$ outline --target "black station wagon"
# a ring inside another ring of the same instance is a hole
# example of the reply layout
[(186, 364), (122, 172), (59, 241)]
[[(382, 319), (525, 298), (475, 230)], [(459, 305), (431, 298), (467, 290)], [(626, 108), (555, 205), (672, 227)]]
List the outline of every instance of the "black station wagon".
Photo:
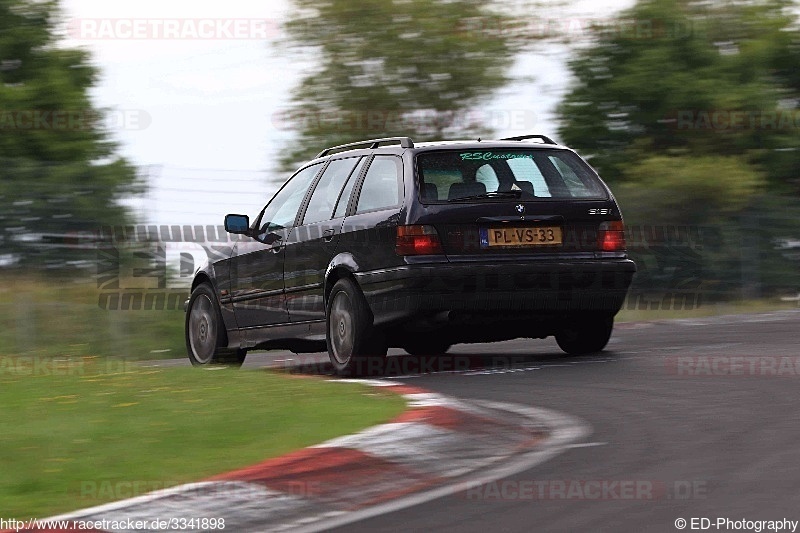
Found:
[(573, 151), (540, 134), (499, 140), (415, 143), (404, 137), (371, 140), (328, 148), (294, 174), (252, 221), (245, 215), (226, 215), (225, 230), (239, 236), (229, 257), (202, 266), (194, 278), (185, 324), (188, 354), (193, 365), (242, 364), (247, 350), (284, 348), (299, 353), (327, 351), (337, 373), (364, 373), (370, 358), (385, 357), (389, 347), (399, 347), (413, 355), (442, 355), (454, 344), (555, 336), (558, 346), (571, 355), (601, 351), (608, 343), (616, 313), (620, 310), (636, 268), (626, 253), (622, 216), (614, 197), (595, 171)]

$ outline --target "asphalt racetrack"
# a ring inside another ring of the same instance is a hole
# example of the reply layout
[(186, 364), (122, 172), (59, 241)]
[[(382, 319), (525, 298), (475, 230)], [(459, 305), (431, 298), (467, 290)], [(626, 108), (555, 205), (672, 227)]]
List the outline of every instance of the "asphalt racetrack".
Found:
[[(552, 339), (455, 346), (450, 354), (431, 363), (401, 355), (398, 349), (382, 379), (393, 379), (458, 398), (499, 401), (551, 409), (582, 419), (593, 431), (588, 438), (547, 462), (503, 480), (348, 525), (340, 531), (456, 531), (460, 532), (513, 531), (679, 531), (680, 518), (710, 531), (733, 531), (738, 521), (800, 519), (800, 310), (776, 313), (619, 325), (605, 353), (586, 357), (564, 357)], [(281, 366), (292, 372), (329, 374), (325, 355), (296, 356), (285, 351), (250, 355), (244, 367)], [(732, 520), (718, 527), (718, 519)]]

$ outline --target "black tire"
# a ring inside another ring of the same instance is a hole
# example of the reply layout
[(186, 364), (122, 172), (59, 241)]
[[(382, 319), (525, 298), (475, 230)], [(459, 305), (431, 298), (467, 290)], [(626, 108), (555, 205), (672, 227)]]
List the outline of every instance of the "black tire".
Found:
[(246, 356), (246, 350), (226, 348), (227, 344), (227, 335), (219, 306), (213, 289), (208, 282), (199, 285), (193, 290), (187, 307), (185, 323), (185, 337), (188, 356), (193, 366), (225, 365), (237, 367), (242, 365)]
[(564, 352), (571, 355), (582, 355), (600, 352), (605, 348), (610, 338), (613, 329), (614, 319), (613, 315), (588, 315), (571, 319), (555, 335), (557, 343)]
[(373, 316), (363, 295), (354, 282), (345, 278), (338, 281), (334, 284), (327, 302), (326, 319), (327, 319), (326, 336), (329, 357), (334, 370), (341, 375), (365, 375), (374, 366), (369, 364), (371, 360), (385, 358), (388, 349), (384, 336), (373, 327)]
[(432, 356), (443, 355), (452, 347), (452, 343), (448, 342), (443, 339), (437, 338), (435, 333), (415, 335), (413, 339), (406, 341), (403, 345), (403, 349), (409, 354), (413, 356)]

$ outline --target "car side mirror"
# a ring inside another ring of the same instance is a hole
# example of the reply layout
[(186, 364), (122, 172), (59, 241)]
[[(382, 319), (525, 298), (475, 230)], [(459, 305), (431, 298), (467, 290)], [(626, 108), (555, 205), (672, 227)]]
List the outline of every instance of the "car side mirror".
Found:
[(228, 214), (225, 218), (224, 223), (225, 229), (228, 233), (237, 234), (250, 235), (250, 228), (249, 217), (246, 215)]

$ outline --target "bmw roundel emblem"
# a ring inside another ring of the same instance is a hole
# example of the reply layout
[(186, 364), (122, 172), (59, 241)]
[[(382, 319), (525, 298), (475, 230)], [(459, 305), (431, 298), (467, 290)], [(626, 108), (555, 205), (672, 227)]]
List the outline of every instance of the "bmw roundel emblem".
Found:
[(518, 214), (523, 215), (525, 211), (525, 206), (522, 204), (518, 204), (515, 208)]

